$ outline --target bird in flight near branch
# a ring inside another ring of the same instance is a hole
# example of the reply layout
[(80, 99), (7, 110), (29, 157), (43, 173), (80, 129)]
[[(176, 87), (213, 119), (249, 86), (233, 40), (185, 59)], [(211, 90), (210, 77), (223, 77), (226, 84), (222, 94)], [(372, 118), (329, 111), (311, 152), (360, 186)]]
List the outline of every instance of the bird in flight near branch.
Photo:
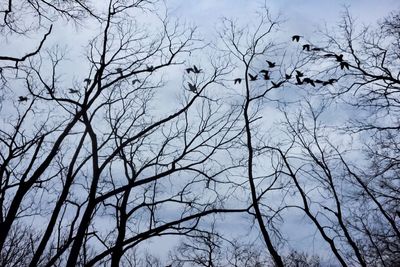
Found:
[(296, 71), (296, 76), (298, 77), (302, 77), (305, 75), (303, 73), (297, 70)]
[(240, 84), (242, 80), (241, 78), (238, 78), (234, 79), (234, 84), (240, 83), (238, 84)]
[(269, 68), (273, 68), (277, 65), (275, 64), (277, 63), (273, 62), (266, 60), (266, 61), (268, 64)]
[(197, 90), (196, 85), (192, 84), (193, 83), (188, 82), (189, 91), (196, 93), (197, 93)]
[(123, 75), (122, 68), (116, 68), (116, 72), (120, 74), (122, 76)]
[(258, 76), (259, 75), (253, 75), (249, 73), (248, 74), (248, 75), (250, 79), (250, 81), (256, 81)]
[(24, 102), (28, 101), (28, 97), (24, 96), (19, 96), (18, 102), (19, 101), (20, 102)]
[(349, 63), (345, 61), (341, 61), (343, 62), (340, 62), (340, 68), (343, 70), (345, 68), (349, 70)]
[(322, 51), (322, 48), (315, 47), (310, 50), (314, 51)]
[(299, 42), (299, 41), (302, 36), (298, 35), (293, 35), (292, 37), (292, 41)]
[(281, 81), (277, 83), (276, 83), (272, 81), (271, 82), (274, 88), (277, 88), (281, 86), (284, 82), (285, 81)]
[(325, 81), (321, 84), (324, 86), (329, 85), (333, 85), (333, 83), (337, 82), (337, 79), (330, 79), (327, 81)]
[(296, 79), (297, 83), (295, 84), (300, 85), (304, 84), (303, 83), (303, 80), (302, 82), (299, 76), (296, 76)]
[(266, 70), (262, 70), (259, 72), (264, 74), (263, 75), (264, 80), (269, 80), (270, 78), (269, 73), (270, 72)]
[(78, 94), (79, 92), (79, 90), (71, 88), (67, 89), (69, 90), (69, 93), (74, 94)]
[(315, 87), (315, 84), (313, 80), (309, 78), (305, 78), (304, 77), (303, 82), (311, 85), (314, 87)]
[(196, 74), (198, 74), (202, 72), (202, 69), (197, 68), (197, 66), (195, 65), (193, 65), (193, 72)]
[(195, 65), (192, 66), (194, 67), (188, 68), (185, 69), (187, 73), (194, 72), (192, 73), (198, 74), (202, 72), (202, 69), (200, 69)]
[(333, 57), (335, 58), (337, 62), (342, 62), (343, 60), (343, 54), (338, 55), (333, 53), (327, 53), (329, 54), (325, 54), (324, 57)]

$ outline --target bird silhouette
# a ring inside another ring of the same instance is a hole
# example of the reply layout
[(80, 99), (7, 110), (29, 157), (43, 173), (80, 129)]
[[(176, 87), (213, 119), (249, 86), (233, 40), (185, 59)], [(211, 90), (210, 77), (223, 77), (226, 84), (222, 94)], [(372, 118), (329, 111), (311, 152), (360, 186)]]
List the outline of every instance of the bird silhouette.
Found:
[(315, 84), (313, 80), (309, 78), (305, 78), (304, 77), (303, 82), (311, 85), (314, 87), (315, 87)]
[(265, 80), (269, 80), (270, 78), (269, 74), (268, 73), (264, 73), (263, 76), (264, 81)]
[(79, 92), (79, 90), (71, 88), (67, 89), (69, 90), (69, 93), (74, 94), (80, 93)]
[(299, 41), (301, 37), (302, 36), (297, 35), (293, 35), (292, 37), (292, 41), (294, 41), (299, 42)]
[(132, 79), (132, 83), (131, 81), (132, 85), (135, 85), (136, 82), (140, 83), (140, 80), (138, 79), (134, 79), (133, 81)]
[(272, 81), (271, 82), (274, 88), (277, 88), (281, 86), (284, 82), (285, 81), (281, 81), (277, 83), (276, 83)]
[(264, 69), (259, 72), (264, 74), (263, 75), (264, 80), (269, 80), (270, 79), (269, 72), (269, 71)]
[(302, 85), (303, 84), (303, 80), (302, 82), (299, 76), (296, 76), (297, 85)]
[(333, 57), (337, 60), (335, 61), (342, 62), (343, 60), (343, 54), (337, 55), (338, 54), (329, 53), (327, 54), (325, 54), (324, 57)]
[(250, 81), (256, 81), (258, 76), (259, 75), (254, 75), (254, 76), (249, 73), (248, 74), (248, 75), (250, 79)]
[(341, 62), (343, 61), (343, 54), (339, 54), (341, 55), (335, 55), (336, 61)]
[(197, 90), (196, 85), (192, 84), (193, 83), (188, 82), (189, 91), (196, 93), (197, 93)]
[(305, 44), (302, 46), (303, 50), (310, 51), (310, 44)]
[(302, 77), (305, 75), (300, 71), (296, 70), (296, 76), (298, 77)]
[(332, 53), (328, 53), (323, 55), (325, 56), (323, 57), (335, 57), (336, 55)]
[(266, 61), (268, 64), (269, 68), (273, 68), (277, 65), (275, 64), (277, 63), (273, 62), (266, 60)]
[(322, 51), (322, 48), (314, 47), (315, 48), (311, 48), (312, 51)]
[(234, 84), (240, 83), (238, 84), (240, 84), (242, 80), (241, 78), (238, 78), (234, 79)]
[(193, 65), (193, 71), (196, 75), (197, 74), (201, 73), (202, 69), (198, 69), (196, 65)]
[(24, 102), (28, 101), (28, 97), (24, 96), (19, 96), (18, 102), (19, 101), (20, 102)]
[(285, 78), (288, 80), (289, 78), (290, 80), (292, 76), (288, 74), (285, 74)]
[(333, 83), (337, 82), (337, 79), (330, 79), (327, 81), (325, 81), (321, 84), (324, 86), (329, 85), (333, 85)]
[(90, 84), (91, 83), (91, 79), (90, 78), (86, 78), (85, 80), (84, 78), (84, 82), (87, 84)]
[(146, 66), (146, 70), (152, 72), (154, 70), (154, 66), (152, 65), (148, 66)]
[(185, 69), (187, 73), (194, 72), (193, 68), (187, 68)]
[(349, 71), (349, 63), (345, 61), (341, 61), (343, 62), (340, 62), (340, 67), (343, 71), (344, 68), (347, 68)]

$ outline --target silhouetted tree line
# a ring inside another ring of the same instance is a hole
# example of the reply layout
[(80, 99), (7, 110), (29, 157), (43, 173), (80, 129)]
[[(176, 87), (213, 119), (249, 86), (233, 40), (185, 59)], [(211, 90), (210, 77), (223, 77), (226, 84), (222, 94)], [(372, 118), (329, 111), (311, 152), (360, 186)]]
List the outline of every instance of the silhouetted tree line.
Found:
[[(0, 106), (1, 112), (0, 147), (0, 266), (299, 266), (400, 266), (400, 71), (400, 13), (393, 12), (372, 27), (357, 25), (346, 9), (339, 24), (309, 37), (303, 33), (283, 34), (281, 21), (265, 8), (249, 26), (224, 18), (218, 28), (218, 40), (211, 46), (206, 45), (194, 29), (179, 24), (154, 0), (65, 1), (11, 0), (2, 3), (0, 28), (2, 43), (23, 42), (22, 50), (9, 48), (0, 52)], [(74, 27), (87, 43), (83, 58), (69, 58), (69, 50), (54, 41), (69, 42), (62, 27)], [(176, 236), (180, 243), (172, 246), (167, 259), (159, 258), (154, 251), (144, 249), (165, 236)], [(300, 231), (309, 232), (315, 241), (300, 249), (292, 234)], [(223, 226), (240, 217), (245, 229), (227, 231)], [(285, 225), (295, 218), (303, 220), (290, 232)], [(257, 237), (235, 235), (251, 229), (257, 233)], [(207, 49), (212, 49), (213, 57), (207, 59)], [(143, 14), (152, 26), (141, 21)]]

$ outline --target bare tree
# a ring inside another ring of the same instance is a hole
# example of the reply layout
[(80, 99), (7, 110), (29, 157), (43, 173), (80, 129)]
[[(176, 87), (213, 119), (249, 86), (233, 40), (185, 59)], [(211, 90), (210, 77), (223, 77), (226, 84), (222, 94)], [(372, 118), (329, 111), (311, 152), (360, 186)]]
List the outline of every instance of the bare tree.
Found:
[[(207, 46), (197, 35), (195, 30), (170, 19), (168, 12), (151, 0), (110, 0), (100, 4), (89, 1), (9, 1), (2, 5), (0, 29), (2, 42), (23, 41), (27, 43), (21, 55), (8, 48), (0, 56), (0, 107), (2, 111), (0, 137), (0, 265), (5, 266), (162, 266), (162, 259), (150, 251), (137, 251), (157, 236), (185, 236), (171, 257), (172, 265), (221, 266), (320, 266), (323, 258), (307, 250), (300, 253), (283, 226), (294, 216), (304, 219), (318, 242), (328, 248), (340, 266), (395, 266), (399, 264), (400, 249), (399, 172), (399, 92), (399, 14), (395, 11), (374, 27), (360, 28), (346, 10), (339, 27), (321, 33), (316, 42), (311, 42), (301, 33), (281, 39), (279, 17), (274, 18), (267, 9), (262, 9), (255, 24), (242, 26), (233, 20), (224, 19), (215, 45)], [(204, 221), (220, 213), (241, 213), (249, 219), (249, 228), (258, 229), (263, 245), (245, 240), (237, 241), (220, 234), (218, 227), (205, 227)], [(71, 64), (69, 56), (75, 52), (57, 42), (65, 24), (75, 26), (86, 45), (83, 57)], [(213, 49), (214, 58), (204, 58), (205, 49)], [(31, 17), (30, 25), (18, 18)]]
[[(126, 20), (133, 12), (142, 11), (151, 1), (128, 2), (111, 0), (102, 12), (102, 19), (94, 18), (101, 30), (97, 36), (89, 42), (87, 54), (88, 73), (80, 76), (70, 87), (61, 80), (66, 52), (58, 47), (44, 49), (45, 37), (37, 50), (21, 59), (1, 58), (17, 62), (18, 76), (9, 83), (10, 88), (21, 81), (27, 92), (25, 97), (10, 93), (4, 104), (16, 114), (3, 119), (6, 126), (1, 131), (1, 226), (0, 243), (3, 261), (16, 262), (8, 259), (13, 251), (20, 249), (28, 266), (70, 265), (89, 266), (108, 263), (116, 267), (130, 259), (123, 259), (126, 252), (154, 236), (184, 234), (196, 228), (201, 218), (214, 213), (246, 212), (248, 208), (230, 208), (223, 205), (225, 197), (221, 190), (216, 194), (210, 183), (217, 185), (227, 172), (236, 166), (217, 162), (219, 157), (230, 157), (230, 149), (235, 147), (242, 130), (237, 123), (240, 114), (221, 102), (217, 94), (211, 90), (231, 69), (224, 63), (212, 62), (206, 69), (186, 74), (183, 86), (178, 84), (180, 97), (180, 102), (164, 111), (154, 108), (155, 98), (168, 88), (161, 76), (173, 66), (184, 66), (184, 55), (203, 46), (196, 38), (194, 30), (182, 27), (153, 12), (153, 16), (161, 31), (150, 36), (135, 20)], [(17, 225), (43, 219), (43, 224), (33, 226), (34, 241), (15, 243)], [(29, 245), (29, 251), (21, 246)], [(173, 209), (173, 214), (166, 211)]]

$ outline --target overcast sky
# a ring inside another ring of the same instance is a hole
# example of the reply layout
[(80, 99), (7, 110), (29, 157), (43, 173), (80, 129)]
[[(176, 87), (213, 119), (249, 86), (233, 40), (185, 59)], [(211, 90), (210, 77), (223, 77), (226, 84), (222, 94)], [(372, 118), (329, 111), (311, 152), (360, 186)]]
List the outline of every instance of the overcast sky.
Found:
[[(306, 32), (312, 32), (317, 25), (321, 25), (322, 22), (333, 23), (339, 20), (339, 17), (345, 6), (349, 7), (351, 12), (358, 21), (368, 24), (373, 22), (400, 7), (400, 1), (396, 0), (384, 0), (380, 1), (374, 0), (266, 0), (265, 3), (271, 10), (274, 14), (282, 13), (282, 18), (287, 19), (286, 30), (295, 32), (299, 31)], [(241, 20), (251, 19), (258, 8), (264, 5), (264, 0), (166, 0), (168, 6), (171, 10), (173, 15), (179, 16), (186, 21), (192, 22), (200, 27), (202, 31), (212, 28), (221, 17), (237, 18)]]
[[(222, 17), (235, 18), (241, 23), (250, 22), (255, 15), (256, 11), (260, 9), (264, 4), (271, 9), (273, 15), (281, 14), (281, 19), (286, 21), (282, 26), (282, 32), (287, 34), (289, 39), (292, 34), (298, 34), (303, 35), (310, 39), (316, 39), (313, 33), (317, 28), (326, 22), (329, 26), (340, 20), (340, 16), (343, 11), (345, 6), (349, 7), (351, 13), (359, 23), (367, 24), (374, 24), (378, 19), (382, 18), (391, 12), (400, 8), (400, 0), (383, 0), (379, 1), (375, 0), (266, 0), (265, 2), (261, 0), (165, 0), (171, 16), (180, 18), (184, 22), (198, 26), (201, 34), (206, 37), (215, 32), (215, 27)], [(56, 42), (68, 35), (69, 46), (82, 36), (74, 35), (75, 28), (63, 30), (61, 37), (55, 34)], [(17, 44), (10, 42), (8, 49), (24, 51), (27, 45), (23, 43)], [(165, 254), (170, 247), (165, 247), (164, 243), (153, 242), (153, 246), (161, 251), (164, 245)], [(72, 59), (67, 67), (78, 69), (86, 68), (79, 65), (77, 67)], [(298, 233), (300, 236), (290, 236), (297, 242), (304, 237), (303, 233)], [(289, 227), (293, 226), (294, 223), (298, 223), (304, 218), (296, 218)], [(75, 48), (77, 54), (83, 55), (81, 51)], [(80, 42), (76, 42), (76, 47), (82, 46)], [(234, 222), (226, 228), (236, 226)], [(72, 86), (71, 82), (66, 86)], [(78, 81), (82, 81), (81, 76)], [(166, 102), (170, 102), (166, 97)], [(311, 234), (310, 239), (314, 238)], [(82, 59), (78, 56), (78, 60)], [(177, 75), (181, 75), (180, 71)]]
[[(316, 40), (318, 37), (314, 32), (325, 23), (330, 27), (334, 26), (340, 19), (340, 16), (347, 6), (357, 23), (367, 25), (374, 24), (392, 11), (400, 8), (400, 0), (385, 0), (381, 1), (369, 0), (266, 0), (266, 5), (272, 12), (274, 16), (280, 14), (282, 19), (286, 21), (282, 26), (283, 33), (287, 33), (289, 39), (292, 34), (299, 34), (303, 35), (308, 39)], [(166, 0), (170, 13), (174, 17), (178, 17), (183, 21), (198, 26), (201, 33), (207, 38), (215, 32), (215, 28), (221, 18), (225, 17), (237, 19), (240, 24), (250, 22), (252, 18), (256, 16), (256, 11), (265, 4), (263, 0), (249, 0)], [(315, 245), (305, 250), (311, 253), (317, 251), (322, 256), (325, 244), (315, 239), (316, 234), (305, 225), (305, 217), (291, 214), (292, 221), (288, 222), (284, 227), (284, 232), (287, 233), (292, 244), (297, 244), (296, 249), (304, 249), (308, 242)], [(238, 223), (233, 218), (225, 227), (238, 230)], [(163, 243), (154, 242), (151, 246), (160, 246), (157, 250), (158, 252), (162, 251)], [(302, 231), (298, 231), (296, 225), (303, 224)]]

